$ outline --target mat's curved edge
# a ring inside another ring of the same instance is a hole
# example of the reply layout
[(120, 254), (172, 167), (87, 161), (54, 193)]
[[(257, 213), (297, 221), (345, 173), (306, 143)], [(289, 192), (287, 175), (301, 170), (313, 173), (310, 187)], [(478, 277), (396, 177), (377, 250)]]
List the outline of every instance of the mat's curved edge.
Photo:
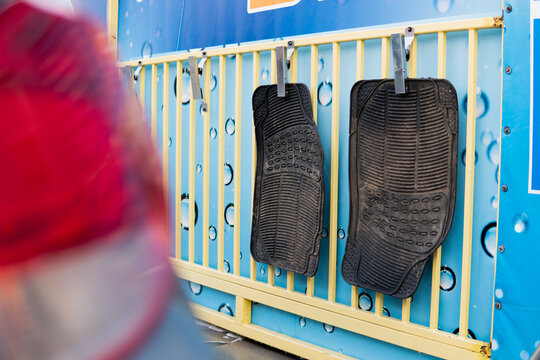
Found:
[[(446, 85), (453, 94), (456, 100), (453, 107), (455, 114), (455, 122), (448, 125), (451, 135), (453, 154), (451, 167), (457, 170), (451, 173), (450, 190), (455, 195), (450, 197), (448, 215), (440, 238), (431, 251), (427, 252), (416, 261), (411, 263), (407, 270), (403, 272), (401, 280), (394, 291), (381, 293), (404, 299), (412, 296), (419, 287), (429, 257), (444, 243), (452, 226), (455, 208), (457, 184), (458, 138), (459, 116), (456, 90), (452, 83), (445, 79), (421, 78), (423, 79), (409, 79), (405, 81), (431, 81), (437, 89), (439, 97), (438, 102), (447, 109), (452, 105), (448, 101), (446, 105), (441, 104), (440, 93), (440, 84)], [(391, 78), (381, 80), (361, 80), (356, 82), (351, 90), (350, 130), (349, 137), (349, 178), (350, 196), (349, 219), (349, 237), (356, 238), (357, 220), (357, 210), (355, 205), (358, 201), (358, 189), (356, 173), (356, 152), (357, 138), (355, 134), (357, 130), (358, 110), (358, 92), (362, 86), (370, 86), (368, 97), (371, 97), (379, 86), (387, 82), (393, 81)], [(351, 285), (373, 290), (370, 285), (359, 282), (356, 276), (352, 277), (347, 276), (345, 267), (353, 267), (355, 275), (360, 264), (361, 252), (352, 241), (347, 240), (346, 249), (341, 266), (342, 275), (345, 281)], [(352, 251), (359, 252), (357, 265), (353, 263), (346, 255)], [(400, 292), (403, 284), (408, 281), (415, 283), (410, 292)], [(421, 269), (418, 277), (411, 276), (413, 272), (419, 265)], [(448, 121), (452, 120), (447, 116)]]

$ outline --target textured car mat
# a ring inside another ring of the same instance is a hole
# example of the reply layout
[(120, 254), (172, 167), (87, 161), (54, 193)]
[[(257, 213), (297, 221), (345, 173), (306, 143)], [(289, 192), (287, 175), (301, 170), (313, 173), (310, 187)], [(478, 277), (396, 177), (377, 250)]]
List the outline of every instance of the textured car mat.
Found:
[(286, 97), (277, 97), (277, 85), (261, 86), (256, 89), (253, 96), (254, 119), (257, 147), (257, 162), (253, 211), (251, 246), (251, 254), (257, 261), (309, 276), (314, 276), (318, 266), (324, 203), (323, 164), (324, 156), (318, 132), (313, 117), (310, 94), (306, 84), (286, 84)]
[(410, 297), (417, 289), (428, 258), (444, 241), (452, 223), (456, 191), (458, 129), (458, 116), (457, 93), (449, 81), (436, 79), (411, 79), (406, 81), (407, 93), (403, 95), (394, 94), (394, 80), (381, 80), (359, 81), (353, 87), (351, 93), (351, 108), (349, 153), (350, 209), (349, 234), (341, 269), (344, 279), (350, 284), (402, 298)]

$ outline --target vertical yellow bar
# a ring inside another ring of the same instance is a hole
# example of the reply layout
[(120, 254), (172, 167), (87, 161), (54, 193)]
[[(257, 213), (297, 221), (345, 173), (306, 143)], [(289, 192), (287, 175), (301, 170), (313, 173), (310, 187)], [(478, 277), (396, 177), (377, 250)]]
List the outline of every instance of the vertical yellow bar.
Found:
[(340, 44), (337, 42), (333, 42), (332, 65), (332, 91), (331, 150), (331, 171), (330, 194), (330, 210), (329, 233), (329, 266), (328, 301), (335, 302), (336, 282), (337, 254), (337, 232), (338, 198), (338, 183), (339, 179), (338, 175), (339, 167), (339, 109), (340, 65)]
[(168, 157), (169, 151), (168, 147), (169, 143), (169, 63), (163, 63), (163, 115), (162, 119), (163, 129), (162, 138), (163, 170), (163, 178), (164, 194), (166, 207), (168, 210), (168, 191), (169, 155)]
[(157, 112), (157, 65), (153, 63), (152, 67), (151, 88), (151, 137), (154, 145), (156, 145), (156, 134)]
[[(318, 45), (311, 45), (310, 71), (311, 73), (310, 83), (313, 114), (313, 118), (316, 125), (317, 123), (317, 118), (318, 102), (317, 98), (318, 86)], [(314, 296), (314, 277), (307, 277), (307, 285), (306, 296)]]
[[(435, 252), (433, 256), (432, 275), (431, 295), (430, 318), (430, 328), (434, 329), (438, 329), (439, 304), (440, 286), (441, 249), (440, 246)], [(438, 32), (438, 52), (437, 56), (438, 62), (438, 78), (446, 78), (446, 33), (442, 32)]]
[[(276, 84), (277, 82), (277, 70), (276, 57), (276, 53), (275, 49), (271, 49), (271, 74), (270, 80), (271, 78), (271, 84)], [(268, 284), (273, 286), (274, 284), (274, 276), (275, 272), (274, 270), (274, 266), (270, 265), (268, 265)]]
[(236, 296), (236, 313), (235, 320), (240, 324), (247, 324), (251, 323), (251, 317), (252, 303), (250, 300), (243, 298), (239, 296)]
[(218, 204), (217, 208), (218, 230), (218, 252), (217, 256), (218, 260), (217, 267), (219, 271), (223, 271), (224, 255), (224, 142), (225, 120), (225, 101), (226, 57), (222, 54), (219, 58), (219, 116), (218, 139)]
[[(253, 203), (255, 187), (255, 182), (257, 158), (257, 151), (255, 130), (255, 126), (253, 124), (252, 133), (252, 188), (251, 217), (253, 217)], [(253, 91), (255, 91), (259, 85), (259, 80), (260, 56), (259, 52), (253, 52)], [(250, 279), (255, 281), (256, 277), (256, 262), (250, 255)]]
[(194, 262), (195, 248), (195, 173), (196, 169), (195, 158), (195, 139), (196, 135), (195, 108), (195, 99), (193, 98), (193, 94), (191, 91), (190, 102), (190, 137), (189, 146), (190, 150), (189, 155), (190, 159), (189, 160), (189, 262)]
[[(381, 54), (381, 78), (389, 78), (390, 54), (390, 43), (388, 37), (382, 37)], [(383, 294), (377, 292), (375, 300), (375, 313), (382, 316), (384, 298)]]
[[(356, 80), (358, 81), (363, 80), (364, 76), (364, 40), (358, 40), (356, 46), (357, 46), (356, 51), (357, 49), (356, 58)], [(351, 286), (351, 307), (356, 309), (358, 306), (359, 291), (357, 286)]]
[(141, 71), (139, 75), (139, 101), (144, 114), (145, 100), (145, 66), (142, 66)]
[(240, 222), (241, 214), (241, 159), (241, 133), (242, 125), (241, 121), (242, 113), (242, 53), (237, 53), (236, 58), (235, 105), (235, 165), (234, 163), (236, 175), (234, 182), (234, 245), (233, 249), (234, 263), (234, 275), (240, 275), (240, 234), (241, 226)]
[(207, 104), (207, 110), (204, 114), (203, 145), (203, 221), (202, 225), (203, 257), (203, 266), (208, 267), (209, 257), (209, 240), (208, 236), (209, 222), (209, 149), (210, 115), (210, 88), (211, 66), (211, 59), (208, 57), (204, 67), (204, 99)]
[[(297, 65), (298, 51), (296, 48), (291, 57), (290, 66), (290, 82), (292, 83), (296, 83), (297, 81)], [(290, 271), (287, 271), (287, 290), (292, 291), (294, 290), (294, 272)]]
[(119, 0), (107, 0), (107, 17), (108, 33), (108, 37), (109, 49), (113, 54), (115, 61), (117, 58), (117, 46), (118, 24), (118, 14)]
[(177, 76), (176, 87), (176, 149), (175, 158), (176, 162), (175, 167), (175, 225), (175, 240), (176, 258), (181, 260), (181, 233), (182, 229), (181, 218), (181, 193), (182, 171), (182, 62), (176, 62), (177, 69), (176, 78)]
[(463, 242), (461, 293), (460, 310), (459, 337), (467, 338), (468, 333), (469, 305), (471, 262), (472, 240), (472, 229), (474, 194), (474, 177), (476, 110), (477, 69), (477, 29), (469, 29), (468, 59), (468, 84), (467, 107), (466, 155), (464, 209)]

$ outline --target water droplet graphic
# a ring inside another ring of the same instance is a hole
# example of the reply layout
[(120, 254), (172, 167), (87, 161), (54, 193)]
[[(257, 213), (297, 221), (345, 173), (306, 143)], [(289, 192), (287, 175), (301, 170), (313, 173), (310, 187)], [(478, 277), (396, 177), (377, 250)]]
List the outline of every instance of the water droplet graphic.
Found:
[(210, 226), (208, 232), (208, 236), (211, 241), (214, 241), (217, 237), (217, 232), (215, 227), (214, 226)]
[(217, 78), (215, 73), (212, 73), (210, 79), (210, 91), (212, 91), (216, 88), (217, 82)]
[(488, 147), (487, 151), (488, 157), (488, 158), (492, 164), (498, 165), (499, 163), (499, 145), (496, 141), (492, 141)]
[(305, 327), (306, 325), (306, 319), (304, 317), (300, 317), (299, 320), (299, 324), (301, 327)]
[(442, 14), (443, 14), (449, 11), (453, 4), (453, 0), (434, 0), (434, 6), (437, 11)]
[(129, 36), (130, 32), (130, 31), (128, 28), (126, 31), (126, 35)]
[(264, 275), (266, 271), (264, 267), (261, 267), (260, 270), (260, 274), (263, 275)]
[[(476, 339), (476, 337), (473, 331), (469, 329), (468, 328), (467, 334), (468, 332), (468, 338), (472, 339)], [(459, 328), (456, 328), (453, 332), (453, 334), (458, 335), (459, 335)]]
[(215, 139), (217, 136), (217, 132), (216, 128), (212, 127), (210, 130), (209, 135), (211, 139)]
[(488, 256), (492, 258), (496, 251), (496, 233), (497, 229), (496, 226), (496, 222), (491, 222), (484, 227), (481, 234), (481, 241), (482, 247), (484, 251)]
[(492, 207), (496, 209), (497, 209), (498, 205), (498, 201), (497, 196), (493, 196), (490, 201)]
[(225, 124), (225, 130), (228, 135), (233, 135), (235, 132), (235, 120), (232, 118), (228, 118)]
[[(187, 194), (182, 194), (181, 197), (181, 210), (180, 208), (181, 214), (181, 223), (183, 227), (185, 230), (189, 230), (189, 195)], [(198, 208), (196, 202), (194, 202), (194, 224), (198, 223), (197, 222), (198, 214)]]
[(197, 164), (196, 169), (197, 172), (200, 173), (202, 172), (202, 168), (201, 164)]
[(161, 27), (157, 27), (156, 30), (155, 34), (156, 38), (160, 38), (162, 32), (162, 28)]
[(383, 307), (383, 315), (388, 316), (386, 317), (390, 317), (391, 316), (389, 310), (385, 307)]
[(490, 143), (494, 140), (492, 132), (489, 130), (484, 130), (481, 135), (481, 139), (482, 143), (486, 146), (490, 145)]
[(322, 56), (319, 56), (318, 63), (318, 72), (321, 72), (324, 68), (324, 60)]
[(227, 273), (231, 272), (230, 271), (230, 265), (228, 261), (226, 260), (224, 260), (223, 265), (224, 271)]
[(327, 333), (333, 333), (335, 329), (334, 326), (327, 324), (323, 324), (324, 328)]
[(332, 83), (328, 80), (327, 80), (323, 82), (322, 81), (318, 88), (318, 100), (319, 104), (323, 106), (327, 106), (331, 104), (332, 100)]
[(200, 284), (192, 282), (188, 282), (189, 284), (190, 291), (195, 295), (199, 295), (202, 291), (203, 286)]
[[(489, 109), (489, 101), (486, 94), (478, 87), (477, 88), (476, 110), (476, 117), (477, 119), (481, 118), (486, 115)], [(466, 114), (467, 110), (467, 95), (466, 95), (463, 101), (463, 108)]]
[(442, 266), (441, 268), (440, 281), (440, 286), (441, 290), (446, 291), (451, 291), (455, 286), (456, 279), (455, 274), (452, 269), (446, 266)]
[(276, 277), (280, 277), (281, 273), (281, 269), (279, 268), (274, 268), (274, 274)]
[(240, 259), (242, 259), (242, 255), (243, 257), (242, 252), (243, 251), (240, 251), (239, 256)]
[(373, 307), (373, 304), (371, 296), (367, 293), (366, 292), (362, 292), (359, 296), (359, 300), (358, 304), (360, 309), (367, 311), (371, 311)]
[(224, 168), (224, 185), (226, 186), (231, 184), (233, 180), (234, 174), (231, 164), (225, 163)]
[(129, 17), (129, 12), (130, 11), (126, 10), (125, 15), (126, 18)]
[(495, 292), (495, 296), (500, 299), (503, 298), (503, 294), (504, 295), (502, 290), (500, 289), (496, 289)]
[[(466, 151), (465, 149), (462, 153), (462, 162), (465, 166), (466, 164)], [(475, 152), (475, 165), (478, 161), (478, 155), (476, 151)]]
[(521, 360), (529, 360), (529, 353), (527, 351), (523, 350), (520, 352), (520, 356)]
[(261, 79), (262, 81), (266, 81), (268, 79), (269, 75), (269, 71), (267, 67), (264, 67), (261, 71)]
[(345, 231), (343, 229), (339, 229), (337, 234), (339, 239), (344, 239), (345, 237)]
[(190, 79), (189, 72), (186, 70), (182, 75), (182, 103), (187, 105), (190, 101), (191, 92)]
[(527, 230), (528, 220), (528, 216), (525, 214), (519, 214), (514, 217), (513, 222), (513, 227), (515, 232), (519, 234), (523, 233)]
[(325, 227), (323, 227), (322, 230), (322, 236), (323, 238), (327, 238), (328, 236), (328, 229)]
[(499, 346), (498, 343), (499, 342), (495, 339), (492, 340), (492, 345), (491, 347), (493, 351), (494, 351), (498, 350)]
[(144, 59), (148, 59), (152, 56), (153, 52), (153, 50), (152, 45), (150, 41), (145, 41), (142, 46), (141, 51), (141, 57)]
[(168, 145), (169, 149), (172, 145), (172, 139), (173, 138), (169, 137)]
[(231, 202), (231, 204), (226, 205), (224, 217), (225, 215), (225, 221), (229, 226), (234, 227), (234, 206)]
[(497, 185), (499, 182), (499, 165), (497, 165), (497, 167), (495, 171), (495, 178)]
[(205, 113), (205, 111), (203, 109), (203, 105), (201, 104), (199, 108), (199, 112), (202, 117), (204, 117)]
[(132, 40), (129, 44), (130, 47), (133, 47), (133, 43)]
[(218, 308), (218, 312), (220, 312), (229, 315), (229, 316), (233, 316), (233, 312), (232, 309), (228, 303), (222, 303)]

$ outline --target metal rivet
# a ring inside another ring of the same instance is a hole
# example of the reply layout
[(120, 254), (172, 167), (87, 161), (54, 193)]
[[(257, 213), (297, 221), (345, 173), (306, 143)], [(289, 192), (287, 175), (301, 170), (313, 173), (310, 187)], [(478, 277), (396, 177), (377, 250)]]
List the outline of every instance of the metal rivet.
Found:
[(512, 11), (512, 6), (511, 5), (507, 5), (506, 8), (506, 12), (509, 13)]
[(498, 250), (501, 254), (502, 253), (505, 251), (505, 247), (504, 245), (500, 245), (498, 248)]
[(506, 74), (510, 74), (512, 71), (511, 67), (510, 66), (506, 66), (505, 68), (505, 72)]
[(506, 185), (502, 185), (501, 189), (503, 192), (507, 192), (508, 190), (508, 186)]
[(500, 302), (496, 302), (495, 304), (495, 308), (498, 310), (500, 310), (502, 308), (502, 304)]
[(507, 126), (505, 126), (504, 128), (504, 132), (507, 136), (510, 132), (510, 128)]

